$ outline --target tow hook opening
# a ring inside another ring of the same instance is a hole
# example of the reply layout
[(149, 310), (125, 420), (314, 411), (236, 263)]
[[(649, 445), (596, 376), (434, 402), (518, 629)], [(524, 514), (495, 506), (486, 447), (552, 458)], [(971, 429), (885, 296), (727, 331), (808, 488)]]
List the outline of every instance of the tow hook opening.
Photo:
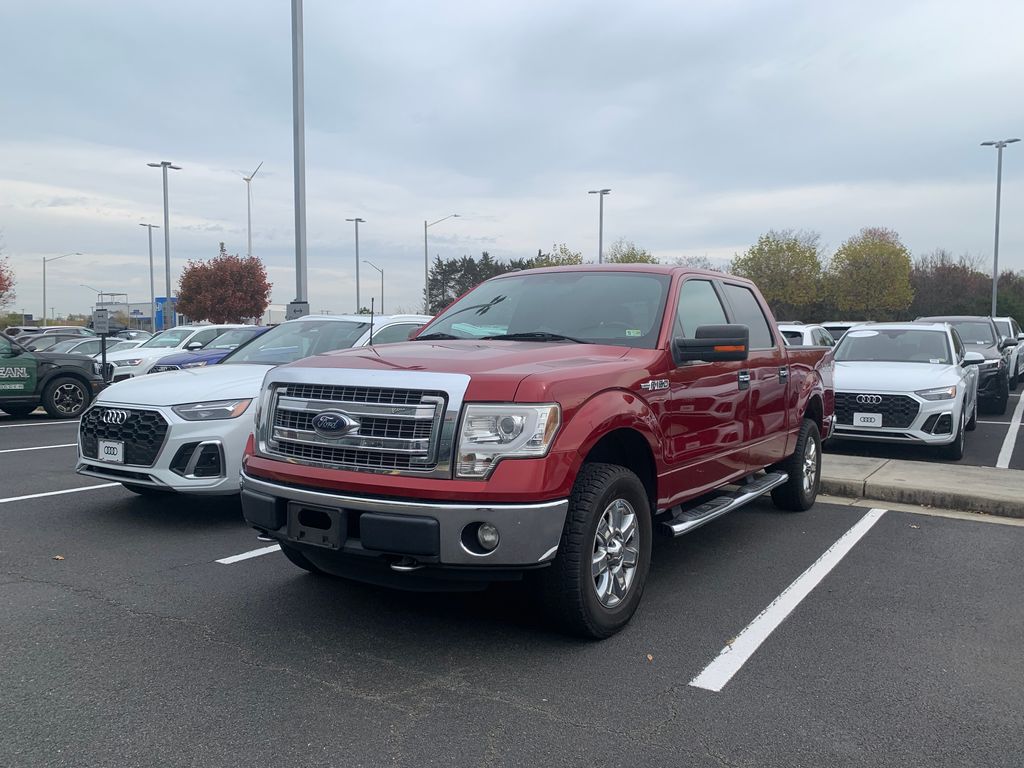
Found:
[(390, 563), (390, 567), (392, 571), (401, 572), (409, 572), (418, 570), (423, 568), (423, 565), (419, 563), (415, 558), (404, 556)]

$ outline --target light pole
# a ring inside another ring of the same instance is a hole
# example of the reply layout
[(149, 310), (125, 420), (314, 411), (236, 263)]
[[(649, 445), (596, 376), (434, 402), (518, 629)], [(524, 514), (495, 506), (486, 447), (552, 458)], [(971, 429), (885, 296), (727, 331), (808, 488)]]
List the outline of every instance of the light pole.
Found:
[(356, 290), (356, 315), (361, 311), (359, 273), (359, 224), (366, 221), (357, 217), (346, 219), (346, 222), (350, 222), (354, 223), (355, 233), (355, 258), (356, 270), (355, 274)]
[(251, 206), (251, 182), (262, 166), (262, 160), (255, 170), (247, 177), (243, 177), (243, 181), (246, 183), (247, 189), (247, 256), (251, 258), (252, 252), (252, 229)]
[(367, 260), (362, 260), (366, 263), (375, 269), (380, 273), (381, 279), (381, 307), (380, 312), (383, 316), (384, 312), (384, 270), (371, 262)]
[(424, 314), (430, 314), (429, 309), (429, 267), (428, 244), (428, 236), (427, 232), (429, 228), (446, 220), (452, 218), (457, 218), (460, 214), (454, 213), (430, 223), (424, 220), (424, 256), (425, 276), (424, 299)]
[(599, 244), (598, 263), (603, 263), (603, 202), (604, 196), (609, 195), (612, 189), (605, 188), (597, 190), (590, 190), (587, 194), (597, 194), (599, 197)]
[(293, 130), (294, 196), (296, 278), (296, 298), (289, 306), (288, 318), (308, 314), (307, 247), (305, 187), (304, 106), (303, 25), (302, 0), (291, 0), (292, 41)]
[[(158, 163), (147, 163), (148, 167), (162, 168), (163, 197), (165, 264), (166, 306), (171, 308), (170, 319), (173, 327), (175, 318), (174, 306), (172, 300), (171, 277), (171, 269), (169, 235), (168, 181), (167, 169), (178, 170), (182, 169), (168, 161), (162, 161)], [(164, 329), (169, 328), (166, 309), (163, 320)]]
[(991, 317), (997, 316), (997, 305), (998, 283), (999, 276), (998, 267), (999, 236), (1001, 194), (1001, 178), (1003, 149), (1008, 145), (1020, 141), (1019, 137), (1005, 140), (983, 142), (980, 146), (991, 146), (997, 148), (997, 176), (994, 247), (991, 308)]
[(155, 298), (154, 275), (152, 232), (152, 228), (159, 228), (159, 226), (150, 224), (140, 223), (139, 225), (147, 228), (148, 232), (149, 258), (150, 284), (150, 329), (154, 334), (157, 332), (155, 314)]
[(49, 262), (54, 261), (74, 255), (83, 255), (79, 252), (74, 252), (48, 258), (46, 257), (42, 257), (42, 270), (43, 310), (43, 326), (45, 327), (48, 323), (47, 315), (46, 292), (46, 264)]

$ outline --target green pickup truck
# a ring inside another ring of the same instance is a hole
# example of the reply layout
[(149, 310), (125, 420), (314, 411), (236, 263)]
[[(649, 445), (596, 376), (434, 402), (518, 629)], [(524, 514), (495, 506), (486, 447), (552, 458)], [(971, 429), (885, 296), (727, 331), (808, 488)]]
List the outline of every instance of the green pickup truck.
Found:
[(88, 356), (29, 351), (12, 339), (0, 334), (0, 410), (14, 417), (25, 417), (41, 405), (52, 418), (78, 418), (105, 385), (98, 362)]

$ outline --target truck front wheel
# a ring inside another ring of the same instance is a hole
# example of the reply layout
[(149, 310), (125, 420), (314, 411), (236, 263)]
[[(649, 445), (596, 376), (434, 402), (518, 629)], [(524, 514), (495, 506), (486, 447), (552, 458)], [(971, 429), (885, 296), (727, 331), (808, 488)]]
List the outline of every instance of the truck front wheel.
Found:
[(583, 466), (574, 486), (557, 555), (551, 566), (541, 572), (544, 604), (550, 618), (572, 634), (598, 639), (609, 637), (621, 629), (630, 619), (639, 605), (650, 565), (652, 522), (647, 492), (639, 478), (628, 469), (617, 465), (594, 463)]
[(788, 473), (788, 481), (771, 492), (773, 502), (778, 508), (790, 511), (805, 511), (813, 506), (820, 486), (821, 464), (821, 441), (817, 425), (812, 419), (804, 419), (798, 437), (794, 454), (774, 468)]

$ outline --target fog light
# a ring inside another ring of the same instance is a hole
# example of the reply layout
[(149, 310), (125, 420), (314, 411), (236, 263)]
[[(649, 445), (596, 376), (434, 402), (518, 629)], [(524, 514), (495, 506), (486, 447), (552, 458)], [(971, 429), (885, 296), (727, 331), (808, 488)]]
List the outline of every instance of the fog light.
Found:
[(477, 530), (477, 538), (479, 543), (482, 548), (488, 551), (492, 551), (498, 546), (499, 540), (499, 533), (496, 527), (489, 523), (481, 523)]

